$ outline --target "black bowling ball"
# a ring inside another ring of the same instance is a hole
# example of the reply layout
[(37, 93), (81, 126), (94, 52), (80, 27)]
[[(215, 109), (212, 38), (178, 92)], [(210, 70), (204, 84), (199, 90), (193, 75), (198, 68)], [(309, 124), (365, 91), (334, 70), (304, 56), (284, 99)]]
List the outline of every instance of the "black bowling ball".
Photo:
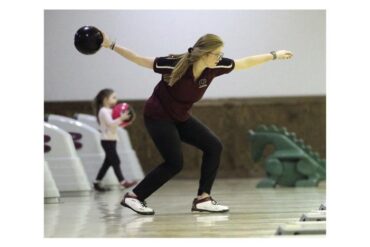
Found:
[(96, 53), (100, 48), (103, 41), (103, 35), (101, 31), (95, 27), (93, 26), (82, 26), (76, 33), (74, 39), (74, 44), (77, 50), (83, 54), (88, 55), (90, 55)]

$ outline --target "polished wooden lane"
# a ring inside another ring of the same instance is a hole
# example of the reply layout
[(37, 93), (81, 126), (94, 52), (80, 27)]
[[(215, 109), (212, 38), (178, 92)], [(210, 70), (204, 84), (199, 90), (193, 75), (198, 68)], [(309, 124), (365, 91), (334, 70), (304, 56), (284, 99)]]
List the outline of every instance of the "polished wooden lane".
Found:
[(190, 213), (191, 203), (197, 190), (197, 180), (179, 180), (175, 179), (169, 182), (147, 199), (148, 206), (152, 207), (157, 213), (153, 216), (141, 216), (119, 205), (122, 195), (125, 191), (117, 190), (102, 194), (94, 193), (89, 196), (77, 197), (65, 197), (61, 199), (62, 203), (58, 204), (44, 204), (45, 220), (45, 237), (279, 237), (274, 235), (279, 225), (298, 222), (303, 213), (317, 211), (320, 205), (325, 202), (325, 184), (321, 184), (318, 188), (295, 188), (255, 189), (258, 179), (217, 179), (211, 195), (221, 204), (230, 206), (230, 212), (222, 214), (196, 213)]

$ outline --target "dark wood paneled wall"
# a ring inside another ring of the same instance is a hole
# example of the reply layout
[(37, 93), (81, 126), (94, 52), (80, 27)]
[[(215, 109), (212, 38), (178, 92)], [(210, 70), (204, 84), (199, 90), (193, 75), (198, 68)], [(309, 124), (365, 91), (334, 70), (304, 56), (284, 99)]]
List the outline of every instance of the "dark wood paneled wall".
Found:
[[(262, 166), (253, 162), (250, 156), (250, 146), (247, 140), (247, 131), (254, 128), (260, 124), (274, 124), (287, 127), (289, 131), (295, 131), (297, 136), (312, 146), (314, 150), (319, 152), (322, 157), (326, 157), (326, 96), (314, 96), (310, 97), (255, 98), (202, 100), (193, 107), (193, 115), (197, 117), (219, 136), (224, 146), (218, 177), (260, 177), (265, 174)], [(163, 161), (144, 127), (142, 116), (144, 101), (125, 101), (133, 106), (138, 115), (135, 124), (127, 128), (130, 135), (133, 147), (136, 151), (145, 172), (147, 172)], [(44, 106), (46, 114), (50, 113), (63, 115), (72, 117), (76, 113), (85, 113), (92, 114), (91, 102), (84, 101), (45, 102)], [(180, 178), (199, 178), (200, 165), (202, 156), (202, 152), (187, 144), (183, 144), (184, 160), (184, 170), (176, 176)]]

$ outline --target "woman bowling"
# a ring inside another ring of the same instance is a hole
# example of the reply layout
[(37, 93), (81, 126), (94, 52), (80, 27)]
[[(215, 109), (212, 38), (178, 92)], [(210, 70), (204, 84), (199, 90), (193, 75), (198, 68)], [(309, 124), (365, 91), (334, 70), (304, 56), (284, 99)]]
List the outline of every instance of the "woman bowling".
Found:
[(132, 51), (111, 41), (107, 35), (103, 34), (104, 38), (102, 46), (110, 49), (132, 62), (145, 68), (152, 69), (157, 73), (161, 74), (161, 80), (156, 86), (150, 98), (146, 101), (144, 111), (144, 122), (147, 130), (164, 161), (151, 171), (145, 177), (131, 192), (127, 192), (121, 201), (121, 205), (131, 209), (139, 214), (150, 215), (154, 214), (154, 210), (146, 205), (145, 200), (163, 185), (183, 169), (183, 156), (181, 148), (181, 142), (187, 143), (199, 149), (203, 152), (199, 184), (197, 195), (193, 201), (191, 211), (196, 212), (207, 212), (218, 213), (230, 211), (228, 206), (218, 204), (211, 196), (212, 186), (215, 180), (223, 147), (221, 141), (211, 130), (195, 117), (191, 115), (191, 109), (193, 104), (201, 99), (214, 78), (238, 70), (244, 70), (256, 65), (277, 59), (288, 59), (292, 58), (292, 52), (284, 50), (258, 55), (245, 57), (234, 60), (222, 57), (224, 44), (219, 36), (212, 34), (207, 34), (199, 38), (199, 40), (183, 54), (152, 58), (139, 55)]

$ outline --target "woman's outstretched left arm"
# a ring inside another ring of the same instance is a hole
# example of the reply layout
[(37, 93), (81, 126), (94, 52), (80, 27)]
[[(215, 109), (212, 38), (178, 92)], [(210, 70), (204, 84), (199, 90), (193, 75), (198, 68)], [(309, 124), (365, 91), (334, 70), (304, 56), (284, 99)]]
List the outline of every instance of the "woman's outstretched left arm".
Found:
[(238, 59), (235, 60), (235, 70), (241, 70), (250, 68), (250, 67), (265, 63), (272, 60), (277, 59), (288, 59), (292, 58), (293, 54), (291, 51), (284, 50), (280, 50), (275, 52), (275, 56), (272, 51), (272, 53), (263, 54), (251, 56), (246, 57)]

